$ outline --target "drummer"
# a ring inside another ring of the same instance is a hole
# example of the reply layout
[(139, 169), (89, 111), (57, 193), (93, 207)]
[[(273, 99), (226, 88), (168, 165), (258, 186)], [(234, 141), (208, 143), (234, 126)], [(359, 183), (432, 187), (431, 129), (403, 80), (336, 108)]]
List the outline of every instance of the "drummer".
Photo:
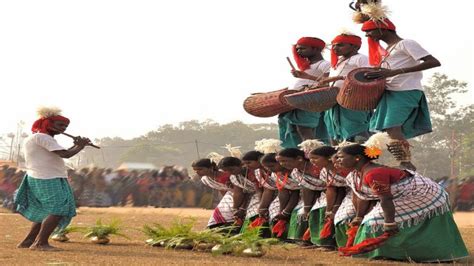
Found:
[[(328, 131), (334, 145), (343, 141), (357, 142), (361, 143), (368, 139), (369, 135), (368, 131), (371, 111), (358, 111), (347, 109), (338, 104), (326, 111), (325, 120)], [(349, 32), (343, 32), (335, 37), (332, 41), (331, 56), (331, 65), (330, 78), (335, 78), (339, 77), (340, 79), (327, 85), (342, 88), (345, 76), (353, 69), (364, 67), (369, 67), (368, 58), (364, 55), (358, 53), (361, 46), (361, 38)], [(319, 86), (325, 83), (324, 80), (320, 82)]]
[[(318, 38), (310, 37), (301, 37), (293, 47), (293, 55), (299, 70), (293, 69), (292, 72), (293, 76), (297, 78), (293, 84), (289, 86), (289, 89), (302, 90), (313, 85), (317, 85), (317, 81), (329, 75), (330, 63), (323, 59), (322, 52), (325, 47), (325, 42)], [(280, 139), (282, 142), (281, 146), (285, 148), (295, 148), (303, 141), (309, 139), (317, 139), (325, 141), (329, 140), (326, 126), (324, 122), (324, 112), (312, 112), (295, 109), (295, 110), (280, 114), (278, 121)]]
[[(382, 69), (376, 72), (366, 74), (367, 78), (375, 79), (386, 78), (386, 89), (370, 122), (370, 131), (386, 131), (393, 140), (389, 145), (389, 150), (400, 163), (401, 167), (414, 170), (415, 166), (411, 163), (410, 146), (408, 139), (431, 132), (432, 128), (427, 102), (421, 82), (423, 76), (421, 71), (440, 66), (440, 62), (421, 46), (418, 42), (408, 39), (403, 39), (397, 35), (395, 26), (387, 17), (380, 21), (372, 20), (367, 21), (363, 24), (362, 29), (368, 38), (369, 48), (369, 63), (374, 66), (381, 65)], [(387, 44), (385, 53), (381, 48), (379, 42), (380, 40)]]

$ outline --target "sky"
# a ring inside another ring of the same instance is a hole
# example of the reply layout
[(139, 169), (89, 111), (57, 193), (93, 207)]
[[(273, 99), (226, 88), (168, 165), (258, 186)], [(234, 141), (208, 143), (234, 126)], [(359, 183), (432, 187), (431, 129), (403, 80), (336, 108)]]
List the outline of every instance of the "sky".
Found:
[[(352, 12), (348, 7), (349, 0), (320, 1), (280, 0), (189, 0), (155, 1), (87, 0), (77, 1), (60, 0), (56, 1), (0, 1), (0, 88), (3, 93), (0, 109), (0, 135), (4, 140), (9, 132), (17, 132), (19, 121), (24, 121), (23, 131), (29, 133), (30, 124), (37, 118), (36, 109), (42, 105), (59, 106), (71, 121), (67, 133), (92, 138), (111, 137), (134, 138), (165, 124), (176, 124), (183, 121), (212, 119), (220, 123), (238, 120), (249, 123), (276, 122), (276, 118), (256, 118), (246, 113), (242, 107), (243, 100), (252, 93), (270, 91), (287, 87), (293, 80), (285, 57), (291, 55), (291, 47), (301, 36), (314, 36), (329, 42), (344, 27), (363, 37), (360, 27), (352, 22)], [(383, 0), (391, 11), (391, 19), (397, 27), (398, 34), (403, 38), (416, 40), (442, 63), (441, 67), (425, 72), (425, 83), (435, 71), (446, 74), (451, 78), (473, 83), (473, 35), (468, 28), (471, 8), (468, 1), (460, 0), (443, 1), (439, 0)], [(473, 90), (458, 100), (463, 104), (474, 104)], [(361, 53), (368, 54), (364, 39)], [(323, 55), (329, 61), (329, 51)]]

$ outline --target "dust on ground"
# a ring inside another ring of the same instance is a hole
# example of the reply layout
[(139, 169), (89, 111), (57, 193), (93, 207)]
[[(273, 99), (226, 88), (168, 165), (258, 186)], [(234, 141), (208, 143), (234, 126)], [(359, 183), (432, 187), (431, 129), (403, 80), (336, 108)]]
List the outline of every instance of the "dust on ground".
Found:
[[(70, 265), (75, 264), (140, 265), (197, 264), (218, 265), (229, 264), (233, 265), (292, 264), (330, 265), (339, 264), (362, 264), (366, 265), (379, 264), (405, 264), (400, 262), (378, 261), (341, 257), (335, 252), (325, 252), (316, 250), (287, 247), (288, 248), (277, 247), (273, 248), (264, 256), (260, 258), (250, 258), (230, 256), (214, 256), (209, 253), (180, 250), (167, 250), (162, 248), (145, 246), (144, 242), (147, 237), (140, 231), (143, 225), (157, 222), (164, 225), (170, 225), (177, 217), (196, 217), (196, 229), (204, 229), (211, 214), (210, 210), (190, 208), (137, 208), (121, 207), (119, 208), (78, 208), (78, 214), (73, 220), (72, 225), (92, 225), (100, 217), (105, 223), (115, 219), (121, 220), (124, 227), (124, 232), (132, 240), (112, 236), (110, 245), (96, 245), (91, 243), (79, 233), (68, 234), (71, 240), (65, 243), (51, 242), (57, 247), (64, 249), (59, 252), (42, 252), (15, 248), (16, 244), (21, 241), (29, 229), (30, 223), (20, 215), (0, 209), (0, 265)], [(455, 213), (455, 218), (464, 240), (471, 254), (474, 252), (474, 213)], [(463, 263), (473, 264), (474, 260), (472, 256)]]

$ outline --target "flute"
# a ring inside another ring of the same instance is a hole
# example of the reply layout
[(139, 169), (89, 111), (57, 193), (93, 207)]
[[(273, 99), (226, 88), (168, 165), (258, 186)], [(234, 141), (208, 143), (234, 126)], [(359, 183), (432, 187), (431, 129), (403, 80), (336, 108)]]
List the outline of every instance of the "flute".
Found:
[[(97, 149), (100, 149), (100, 147), (95, 145), (91, 142), (90, 142), (86, 145), (93, 147)], [(60, 133), (71, 138), (75, 139), (76, 137), (67, 133), (63, 132)]]

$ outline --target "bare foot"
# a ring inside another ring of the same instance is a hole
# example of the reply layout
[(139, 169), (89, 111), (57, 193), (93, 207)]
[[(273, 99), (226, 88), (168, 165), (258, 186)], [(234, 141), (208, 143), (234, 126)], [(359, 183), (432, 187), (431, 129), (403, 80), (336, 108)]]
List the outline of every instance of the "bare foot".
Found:
[(57, 251), (61, 251), (62, 249), (51, 246), (49, 244), (43, 245), (35, 244), (29, 247), (30, 250), (45, 251), (53, 252)]
[(26, 240), (23, 241), (16, 246), (18, 248), (28, 248), (32, 245), (34, 241)]

